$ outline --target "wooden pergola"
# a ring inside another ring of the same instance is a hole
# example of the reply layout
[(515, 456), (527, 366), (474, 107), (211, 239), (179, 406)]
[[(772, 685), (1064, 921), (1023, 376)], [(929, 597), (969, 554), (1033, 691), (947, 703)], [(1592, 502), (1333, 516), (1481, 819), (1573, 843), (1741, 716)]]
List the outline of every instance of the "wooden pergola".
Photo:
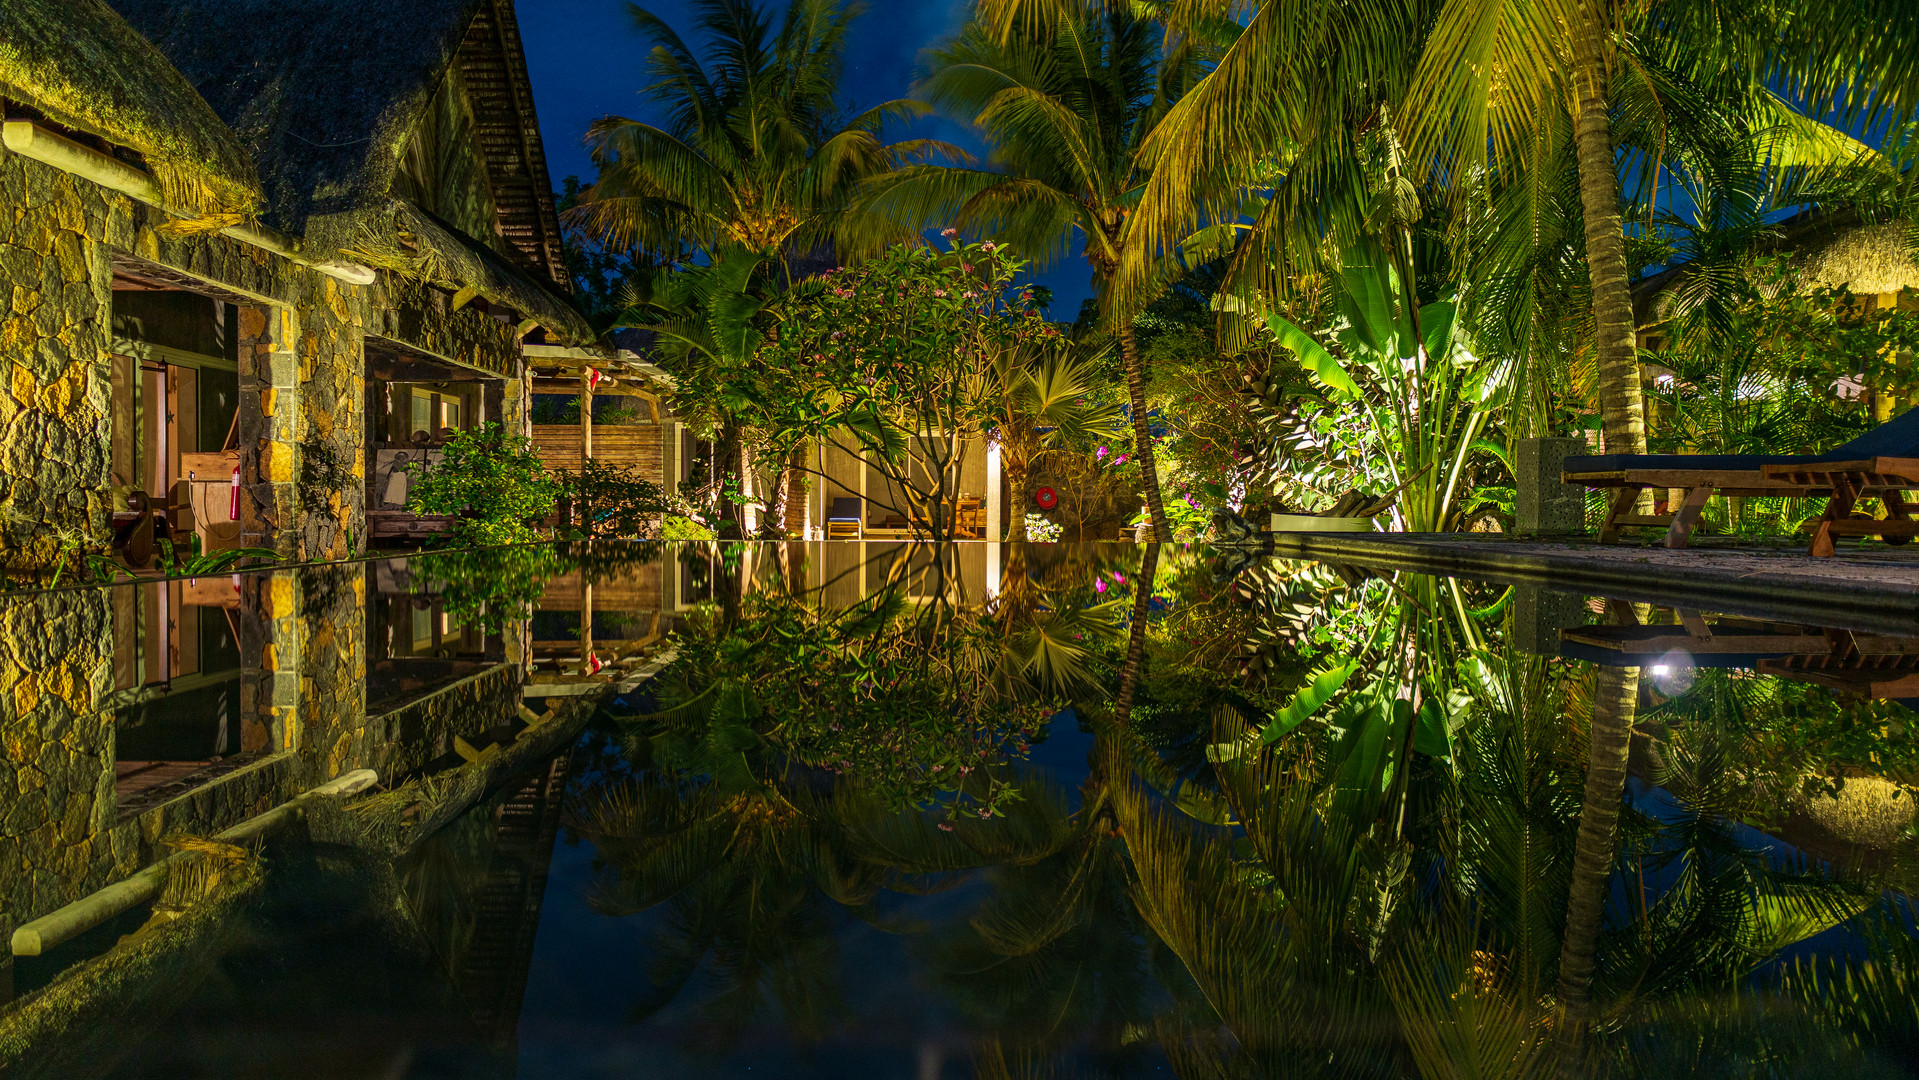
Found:
[(647, 402), (654, 424), (662, 422), (661, 400), (656, 388), (672, 386), (671, 376), (629, 350), (597, 350), (556, 346), (528, 345), (525, 349), (530, 394), (577, 395), (580, 401), (580, 422), (582, 457), (592, 457), (592, 422), (593, 400), (596, 395), (633, 397)]

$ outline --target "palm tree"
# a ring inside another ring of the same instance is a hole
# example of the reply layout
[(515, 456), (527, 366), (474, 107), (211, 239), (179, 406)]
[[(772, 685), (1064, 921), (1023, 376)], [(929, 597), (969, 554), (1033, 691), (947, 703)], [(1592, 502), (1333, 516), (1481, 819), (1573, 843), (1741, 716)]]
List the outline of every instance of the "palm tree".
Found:
[[(1606, 447), (1616, 453), (1645, 453), (1646, 425), (1630, 291), (1635, 266), (1626, 259), (1618, 144), (1635, 142), (1643, 169), (1656, 176), (1669, 160), (1668, 136), (1681, 154), (1699, 127), (1751, 125), (1769, 131), (1768, 145), (1754, 155), (1722, 157), (1722, 164), (1745, 168), (1761, 189), (1797, 179), (1803, 167), (1850, 164), (1858, 145), (1807, 117), (1835, 92), (1831, 47), (1805, 35), (1845, 7), (1851, 20), (1868, 16), (1847, 4), (1814, 4), (1792, 13), (1763, 4), (1702, 19), (1704, 6), (1668, 0), (1633, 9), (1618, 0), (1504, 0), (1491, 4), (1449, 0), (1440, 6), (1402, 112), (1411, 118), (1416, 157), (1454, 178), (1482, 175), (1488, 168), (1537, 187), (1536, 174), (1550, 174), (1568, 99), (1593, 322), (1597, 388)], [(1914, 99), (1910, 60), (1898, 58), (1892, 87), (1876, 102), (1838, 110), (1842, 119), (1899, 101), (1911, 109)], [(1913, 42), (1919, 25), (1909, 16), (1893, 20), (1887, 37)], [(1808, 113), (1802, 116), (1767, 84), (1793, 85)], [(1863, 60), (1886, 46), (1847, 34)]]
[(969, 24), (954, 41), (931, 52), (931, 71), (916, 91), (943, 111), (979, 127), (993, 149), (992, 169), (926, 165), (908, 166), (871, 182), (862, 204), (893, 220), (912, 223), (951, 221), (964, 230), (1008, 242), (1042, 266), (1065, 255), (1076, 237), (1083, 242), (1107, 320), (1119, 343), (1148, 508), (1158, 540), (1170, 541), (1149, 425), (1141, 362), (1132, 327), (1136, 304), (1114, 292), (1121, 266), (1129, 260), (1131, 206), (1146, 179), (1140, 149), (1198, 73), (1199, 52), (1186, 48), (1165, 48), (1151, 23), (1135, 16), (1129, 6), (1119, 4), (1096, 14), (1022, 26), (998, 40), (980, 23)]
[[(993, 390), (989, 423), (996, 429), (1003, 468), (1016, 505), (1024, 494), (1027, 475), (1037, 459), (1061, 445), (1116, 433), (1119, 409), (1090, 400), (1095, 372), (1104, 358), (1105, 350), (1080, 343), (1060, 341), (1025, 343), (994, 356), (989, 373)], [(1007, 541), (1025, 540), (1024, 517), (1016, 515), (1008, 525)]]
[[(897, 98), (844, 117), (836, 100), (848, 24), (862, 9), (843, 0), (789, 0), (778, 27), (750, 0), (695, 0), (696, 26), (710, 38), (706, 63), (657, 15), (629, 3), (633, 24), (653, 45), (643, 68), (650, 81), (643, 92), (666, 113), (663, 124), (610, 115), (592, 124), (587, 136), (599, 174), (567, 219), (612, 249), (636, 248), (650, 262), (679, 263), (689, 247), (708, 264), (741, 257), (772, 262), (769, 289), (792, 285), (795, 258), (824, 253), (852, 258), (913, 235), (873, 215), (856, 211), (851, 198), (863, 182), (927, 155), (962, 160), (962, 152), (934, 140), (881, 141), (884, 124), (913, 119), (929, 111), (921, 102)], [(714, 480), (741, 472), (743, 435), (735, 417), (719, 418), (720, 452)], [(789, 502), (797, 471), (781, 467), (774, 504), (781, 509)]]
[(856, 212), (850, 198), (863, 182), (926, 154), (964, 156), (954, 148), (928, 140), (882, 143), (883, 125), (924, 115), (928, 106), (905, 98), (880, 103), (847, 118), (840, 113), (837, 94), (848, 24), (862, 9), (843, 0), (790, 0), (778, 28), (751, 0), (695, 0), (696, 26), (711, 38), (705, 65), (662, 18), (636, 5), (627, 5), (634, 25), (653, 45), (643, 69), (651, 81), (643, 92), (667, 114), (663, 125), (612, 115), (593, 123), (587, 135), (600, 176), (571, 213), (574, 222), (608, 243), (671, 259), (681, 258), (687, 245), (711, 260), (732, 249), (782, 262), (822, 248), (846, 257), (913, 236), (877, 217)]

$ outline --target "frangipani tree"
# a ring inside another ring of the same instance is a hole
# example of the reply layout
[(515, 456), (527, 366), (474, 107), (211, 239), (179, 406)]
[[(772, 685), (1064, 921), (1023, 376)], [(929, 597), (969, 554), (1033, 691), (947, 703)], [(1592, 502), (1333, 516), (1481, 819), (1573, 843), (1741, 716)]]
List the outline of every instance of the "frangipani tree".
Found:
[(729, 391), (751, 398), (753, 412), (773, 428), (803, 432), (864, 461), (882, 474), (910, 505), (890, 508), (944, 540), (955, 525), (948, 508), (958, 496), (965, 456), (985, 431), (1006, 415), (1005, 358), (1059, 333), (1043, 322), (1029, 292), (1014, 290), (1014, 280), (1025, 265), (1003, 244), (986, 241), (937, 252), (924, 248), (898, 246), (860, 264), (802, 284), (786, 295), (777, 329), (768, 333), (749, 370), (738, 371)]
[(1049, 23), (1024, 21), (1002, 36), (985, 24), (969, 24), (955, 40), (931, 52), (932, 69), (917, 92), (944, 112), (979, 128), (994, 150), (989, 169), (914, 164), (870, 181), (863, 206), (903, 223), (955, 222), (965, 231), (1010, 239), (1043, 264), (1066, 255), (1077, 238), (1093, 271), (1105, 321), (1118, 339), (1147, 506), (1159, 540), (1172, 540), (1162, 505), (1142, 373), (1132, 327), (1139, 304), (1113, 290), (1131, 243), (1128, 222), (1147, 175), (1139, 150), (1187, 86), (1198, 77), (1200, 52), (1162, 40), (1154, 24), (1125, 4), (1078, 14)]

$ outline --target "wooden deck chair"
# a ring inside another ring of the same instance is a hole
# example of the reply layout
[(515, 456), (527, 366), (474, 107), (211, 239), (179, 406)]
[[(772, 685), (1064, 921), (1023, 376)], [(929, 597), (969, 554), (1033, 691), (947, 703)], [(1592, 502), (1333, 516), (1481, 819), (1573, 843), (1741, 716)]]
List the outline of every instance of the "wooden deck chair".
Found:
[(826, 520), (826, 540), (863, 539), (863, 511), (862, 500), (857, 497), (834, 498)]
[[(1919, 490), (1919, 409), (1911, 410), (1827, 453), (1816, 455), (1617, 455), (1568, 457), (1562, 465), (1562, 482), (1616, 491), (1598, 536), (1601, 543), (1617, 542), (1622, 527), (1666, 528), (1665, 547), (1684, 549), (1707, 501), (1714, 495), (1745, 496), (1826, 497), (1825, 512), (1814, 528), (1809, 551), (1814, 556), (1832, 556), (1834, 537), (1876, 535), (1896, 544), (1919, 534), (1918, 506), (1908, 502), (1906, 492)], [(1646, 489), (1685, 489), (1685, 499), (1667, 515), (1639, 515), (1633, 512), (1640, 492)], [(1879, 496), (1889, 511), (1886, 520), (1854, 519), (1851, 514), (1859, 498)]]

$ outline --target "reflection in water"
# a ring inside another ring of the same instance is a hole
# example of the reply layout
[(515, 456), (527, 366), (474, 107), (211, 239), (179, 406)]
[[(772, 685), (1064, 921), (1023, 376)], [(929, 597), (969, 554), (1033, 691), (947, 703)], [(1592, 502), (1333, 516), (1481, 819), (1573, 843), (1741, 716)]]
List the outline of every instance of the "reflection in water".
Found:
[[(190, 915), (116, 947), (143, 907), (17, 964), (22, 997), (0, 1022), (40, 1075), (458, 1075), (1381, 1076), (1902, 1074), (1919, 1055), (1912, 909), (1919, 751), (1906, 705), (1919, 630), (1764, 618), (1762, 596), (1730, 616), (1173, 546), (817, 544), (560, 546), (430, 554), (381, 563), (7, 598), (5, 736), (15, 786), (0, 875), (13, 926), (40, 918), (154, 861), (165, 837), (207, 836), (355, 767), (409, 791), (346, 806), (405, 806), (427, 835), (393, 863), (336, 828), (276, 832), (261, 855), (261, 899), (214, 920), (234, 933), (192, 939), (209, 975), (159, 994), (128, 958), (182, 949)], [(436, 817), (433, 799), (510, 755), (526, 735), (597, 695), (600, 710), (569, 750), (517, 773), (471, 810)], [(61, 992), (91, 1011), (50, 1013)]]

